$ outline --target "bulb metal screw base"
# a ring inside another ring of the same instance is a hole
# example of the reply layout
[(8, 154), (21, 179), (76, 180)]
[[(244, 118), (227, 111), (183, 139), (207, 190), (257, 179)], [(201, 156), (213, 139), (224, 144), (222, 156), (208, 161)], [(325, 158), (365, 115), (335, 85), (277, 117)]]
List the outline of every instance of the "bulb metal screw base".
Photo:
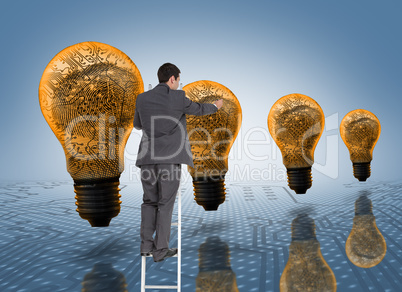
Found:
[(88, 220), (92, 227), (108, 227), (111, 219), (119, 214), (121, 201), (120, 200), (121, 195), (119, 193), (120, 189), (118, 188), (119, 182), (117, 178), (117, 181), (99, 181), (92, 183), (78, 183), (75, 181), (74, 187), (76, 195), (75, 198), (77, 200), (76, 204), (78, 208), (76, 210), (82, 219)]
[(209, 178), (205, 180), (193, 180), (194, 191), (195, 201), (205, 209), (205, 211), (216, 211), (220, 205), (225, 201), (225, 188), (224, 179), (220, 178)]
[(295, 194), (305, 194), (306, 192), (312, 185), (311, 167), (306, 167), (302, 168), (287, 168), (288, 182), (289, 187), (297, 193)]
[(366, 181), (369, 176), (370, 178), (371, 172), (370, 162), (365, 162), (363, 163), (353, 163), (353, 171), (354, 177), (358, 179), (360, 181)]

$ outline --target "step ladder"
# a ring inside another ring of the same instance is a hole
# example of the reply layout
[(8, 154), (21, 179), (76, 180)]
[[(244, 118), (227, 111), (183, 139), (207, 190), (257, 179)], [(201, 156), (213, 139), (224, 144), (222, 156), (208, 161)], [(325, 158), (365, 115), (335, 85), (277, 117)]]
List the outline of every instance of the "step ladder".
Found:
[[(177, 285), (146, 285), (145, 280), (146, 282), (146, 256), (142, 256), (141, 273), (141, 292), (145, 292), (146, 289), (175, 289), (179, 292), (181, 292), (181, 192), (179, 187), (177, 195), (178, 209), (178, 221), (171, 224), (178, 227), (178, 251), (176, 256), (177, 258)], [(152, 257), (151, 255), (147, 257)]]

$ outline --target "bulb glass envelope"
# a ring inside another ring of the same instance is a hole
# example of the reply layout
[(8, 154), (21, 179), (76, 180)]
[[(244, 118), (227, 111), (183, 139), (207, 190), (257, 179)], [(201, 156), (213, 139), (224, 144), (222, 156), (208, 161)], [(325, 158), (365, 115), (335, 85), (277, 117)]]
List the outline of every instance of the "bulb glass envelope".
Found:
[(381, 126), (377, 117), (369, 111), (362, 109), (358, 109), (348, 113), (342, 120), (340, 126), (340, 134), (350, 153), (350, 158), (353, 163), (364, 163), (371, 162), (374, 147), (378, 140), (381, 132)]
[(324, 128), (325, 120), (323, 112), (321, 108), (317, 102), (308, 96), (300, 94), (289, 94), (279, 99), (272, 107), (268, 116), (268, 127), (271, 135), (281, 151), (285, 167), (289, 169), (307, 167), (311, 167), (314, 162), (314, 151)]
[(121, 51), (109, 45), (96, 42), (84, 42), (66, 48), (56, 55), (49, 63), (45, 69), (39, 85), (39, 99), (42, 112), (46, 120), (63, 147), (66, 156), (67, 170), (75, 181), (89, 182), (119, 177), (124, 168), (124, 148), (132, 128), (136, 97), (143, 91), (143, 82), (139, 71), (131, 59)]
[(219, 177), (223, 178), (228, 169), (228, 157), (230, 149), (233, 144), (241, 125), (242, 115), (240, 104), (235, 95), (227, 88), (216, 82), (203, 80), (191, 83), (183, 87), (187, 97), (194, 102), (205, 103), (212, 103), (217, 100), (223, 99), (223, 106), (214, 114), (203, 116), (197, 116), (187, 115), (187, 128), (195, 167), (188, 167), (191, 176), (196, 179), (201, 178)]

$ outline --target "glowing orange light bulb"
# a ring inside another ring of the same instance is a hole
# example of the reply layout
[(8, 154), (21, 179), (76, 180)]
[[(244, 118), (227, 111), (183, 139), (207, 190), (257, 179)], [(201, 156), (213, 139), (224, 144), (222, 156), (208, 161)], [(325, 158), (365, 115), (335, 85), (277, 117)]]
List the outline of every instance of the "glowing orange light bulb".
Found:
[(317, 102), (308, 96), (300, 94), (289, 94), (279, 99), (272, 107), (268, 116), (268, 127), (271, 135), (281, 151), (284, 165), (287, 169), (289, 187), (298, 194), (303, 194), (312, 186), (311, 173), (311, 168), (314, 162), (314, 151), (324, 128), (325, 120), (323, 112), (321, 108)]
[(353, 164), (353, 172), (355, 177), (360, 181), (365, 181), (371, 175), (370, 164), (371, 163), (373, 150), (379, 138), (381, 131), (381, 126), (377, 117), (369, 111), (362, 109), (358, 109), (348, 113), (342, 120), (340, 126), (340, 134), (349, 151), (351, 160)]
[(111, 218), (117, 216), (120, 210), (119, 177), (124, 168), (124, 149), (132, 128), (136, 98), (143, 90), (143, 83), (139, 70), (129, 57), (119, 50), (109, 45), (95, 42), (84, 42), (66, 48), (56, 55), (49, 63), (45, 69), (39, 85), (39, 101), (43, 115), (62, 146), (66, 155), (67, 169), (73, 179), (79, 215), (84, 219), (88, 220), (92, 226), (108, 226)]
[(223, 98), (223, 106), (214, 114), (203, 116), (197, 116), (187, 115), (187, 129), (190, 141), (191, 149), (193, 156), (194, 168), (189, 166), (188, 169), (193, 179), (195, 195), (195, 199), (198, 204), (203, 206), (205, 210), (217, 210), (218, 206), (225, 201), (224, 177), (228, 169), (228, 157), (230, 149), (233, 144), (241, 125), (242, 115), (240, 104), (235, 95), (228, 88), (218, 83), (204, 80), (194, 82), (183, 87), (187, 97), (193, 101), (203, 103), (210, 103)]

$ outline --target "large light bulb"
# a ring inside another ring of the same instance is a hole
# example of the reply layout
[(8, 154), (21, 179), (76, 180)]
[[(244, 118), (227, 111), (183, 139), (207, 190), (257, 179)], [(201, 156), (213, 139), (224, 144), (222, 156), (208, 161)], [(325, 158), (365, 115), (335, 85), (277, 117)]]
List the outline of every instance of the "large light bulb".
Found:
[(377, 265), (382, 261), (386, 253), (386, 243), (384, 238), (376, 225), (375, 218), (372, 211), (372, 202), (366, 195), (362, 195), (355, 201), (355, 216), (353, 220), (353, 226), (345, 245), (345, 251), (350, 261), (357, 266), (363, 268), (370, 268)]
[(194, 164), (194, 168), (189, 166), (188, 169), (193, 179), (193, 183), (195, 195), (195, 199), (198, 204), (203, 206), (205, 210), (217, 210), (219, 205), (224, 202), (225, 198), (224, 178), (228, 168), (228, 157), (230, 149), (233, 144), (241, 125), (242, 113), (239, 102), (234, 94), (228, 88), (218, 83), (204, 80), (194, 82), (183, 87), (187, 97), (193, 101), (203, 103), (210, 103), (223, 98), (223, 106), (214, 114), (203, 116), (197, 116), (187, 115), (187, 129), (190, 141)]
[(377, 117), (369, 111), (362, 109), (358, 109), (348, 113), (342, 120), (340, 126), (340, 134), (349, 151), (351, 160), (353, 164), (353, 172), (355, 177), (360, 181), (365, 181), (371, 175), (370, 164), (374, 147), (379, 138), (381, 130), (381, 126)]
[(312, 186), (311, 173), (311, 168), (314, 162), (314, 150), (323, 131), (325, 120), (323, 112), (318, 103), (310, 97), (300, 94), (290, 94), (279, 99), (272, 107), (268, 116), (268, 127), (271, 135), (281, 151), (284, 164), (287, 169), (288, 181), (289, 187), (298, 194), (303, 194)]
[(200, 245), (199, 252), (199, 273), (196, 279), (196, 292), (213, 292), (217, 291), (228, 292), (239, 292), (236, 280), (236, 274), (232, 271), (230, 263), (230, 253), (228, 245), (217, 236), (213, 236), (206, 239), (204, 243)]
[(132, 129), (136, 98), (139, 93), (143, 92), (143, 83), (139, 70), (129, 57), (119, 50), (109, 45), (95, 42), (84, 42), (66, 48), (56, 55), (49, 63), (45, 69), (39, 85), (39, 99), (42, 112), (46, 120), (62, 146), (66, 157), (67, 169), (73, 179), (79, 215), (84, 219), (88, 220), (92, 226), (108, 226), (111, 218), (117, 216), (120, 210), (119, 177), (124, 168), (124, 149), (128, 138)]
[(334, 273), (324, 259), (320, 250), (320, 245), (315, 234), (315, 225), (314, 220), (304, 213), (296, 217), (292, 222), (292, 240), (289, 249), (289, 258), (284, 270), (280, 279), (280, 291), (318, 291), (322, 292), (327, 291), (336, 291), (336, 279)]

